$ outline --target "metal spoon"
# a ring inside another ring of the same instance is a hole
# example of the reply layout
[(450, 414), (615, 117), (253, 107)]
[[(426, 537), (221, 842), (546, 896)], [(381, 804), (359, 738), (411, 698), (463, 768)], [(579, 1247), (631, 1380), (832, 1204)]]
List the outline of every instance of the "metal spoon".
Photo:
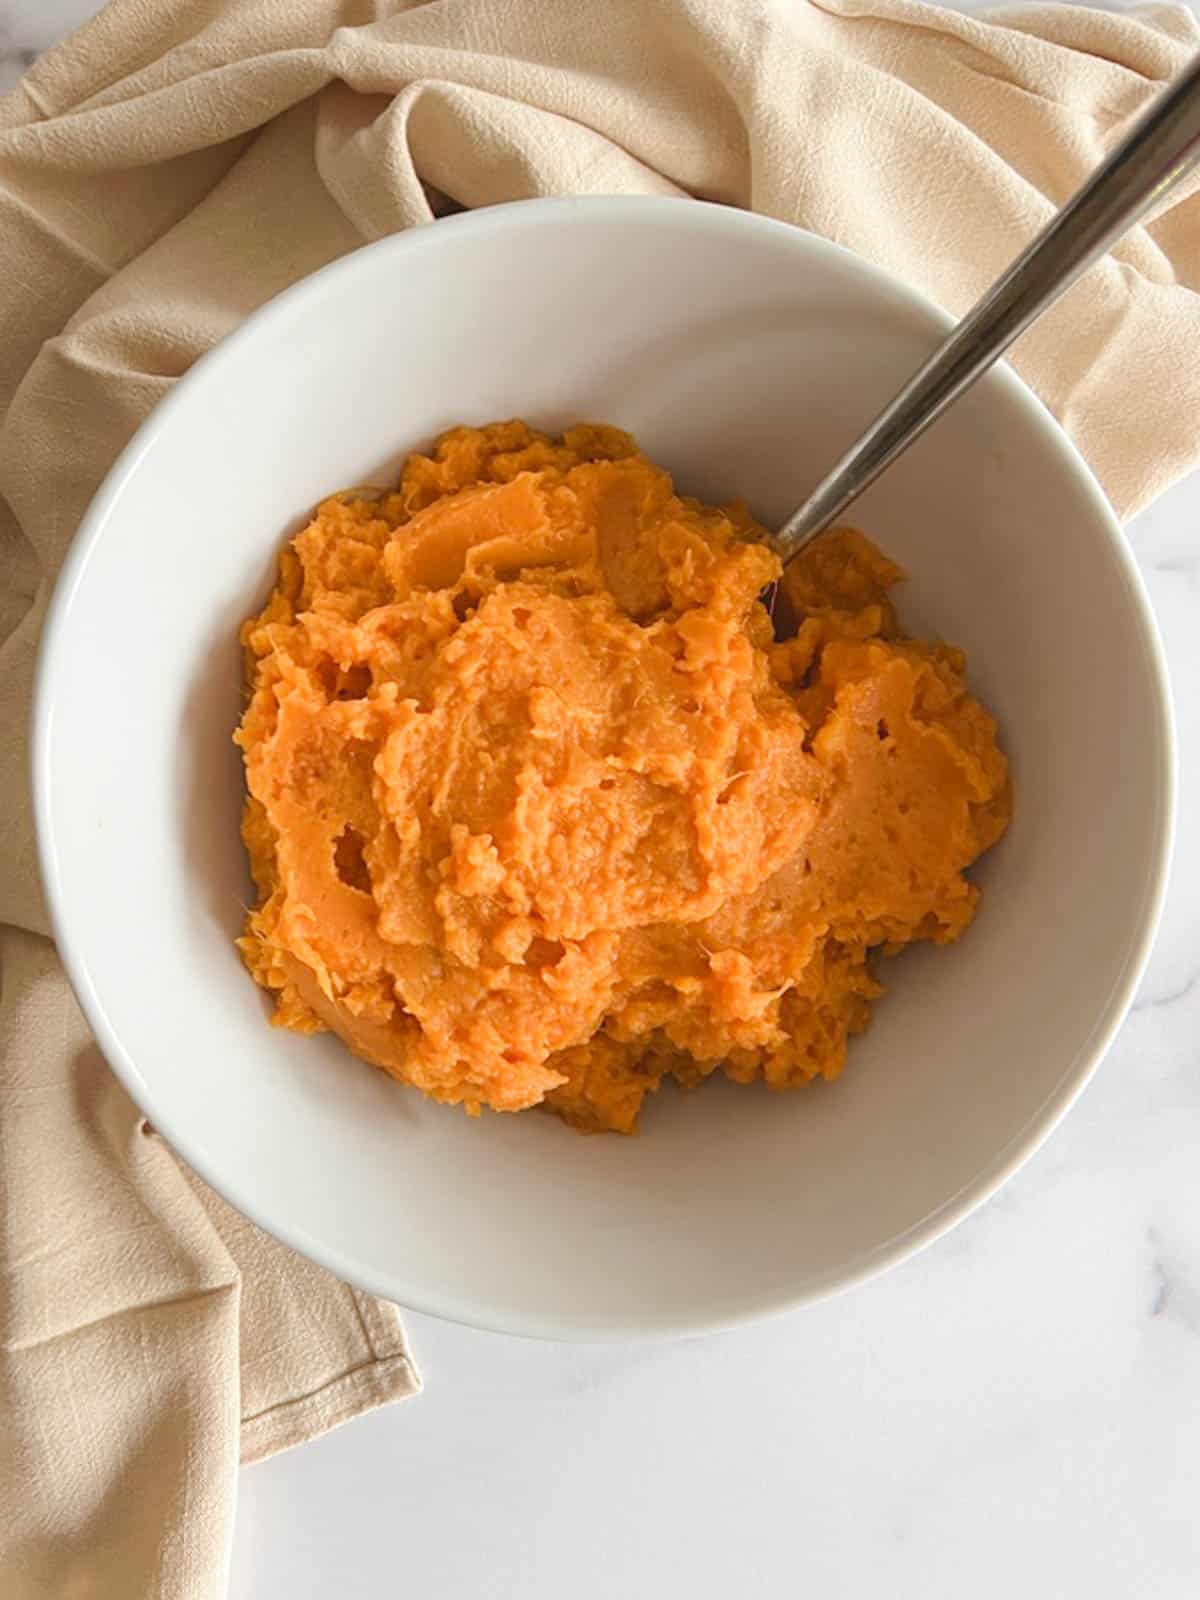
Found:
[(1108, 158), (968, 313), (769, 541), (785, 564), (810, 543), (1002, 355), (1011, 343), (1123, 234), (1200, 162), (1200, 61), (1200, 56), (1154, 101)]

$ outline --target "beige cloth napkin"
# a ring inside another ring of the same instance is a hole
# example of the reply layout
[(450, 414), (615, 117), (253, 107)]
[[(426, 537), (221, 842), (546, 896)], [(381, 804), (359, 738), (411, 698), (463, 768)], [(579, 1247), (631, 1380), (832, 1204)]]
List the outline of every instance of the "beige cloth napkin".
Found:
[[(417, 1387), (396, 1310), (347, 1288), (256, 1231), (190, 1177), (145, 1125), (91, 1044), (54, 957), (33, 864), (23, 733), (36, 641), (48, 589), (89, 497), (115, 454), (176, 376), (267, 296), (366, 239), (427, 221), (440, 210), (550, 193), (689, 192), (802, 223), (870, 258), (959, 312), (1098, 159), (1123, 124), (1198, 45), (1197, 27), (1185, 10), (1156, 5), (1122, 16), (1048, 5), (969, 19), (906, 0), (462, 0), (413, 7), (373, 0), (119, 0), (39, 63), (0, 107), (0, 916), (0, 1156), (3, 1187), (3, 1389), (0, 1401), (0, 1595), (206, 1598), (224, 1591), (239, 1459), (253, 1460)], [(1015, 363), (1075, 436), (1122, 512), (1136, 508), (1197, 459), (1200, 394), (1200, 200), (1185, 198), (1129, 240), (1020, 345)]]

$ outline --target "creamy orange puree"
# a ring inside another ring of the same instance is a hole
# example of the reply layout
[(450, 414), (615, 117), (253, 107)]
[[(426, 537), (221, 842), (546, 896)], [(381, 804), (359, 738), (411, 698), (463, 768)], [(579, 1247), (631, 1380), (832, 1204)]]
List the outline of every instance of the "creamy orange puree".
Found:
[(331, 1027), (355, 1053), (439, 1100), (513, 1112), (545, 1102), (579, 1128), (633, 1131), (642, 1099), (668, 1074), (691, 1086), (715, 1070), (781, 1090), (842, 1071), (848, 1034), (863, 1030), (880, 989), (870, 958), (915, 940), (954, 941), (972, 919), (979, 893), (961, 874), (1004, 830), (1011, 810), (1006, 766), (991, 718), (967, 692), (960, 652), (902, 637), (887, 593), (901, 573), (858, 533), (836, 533), (791, 567), (783, 581), (802, 622), (795, 640), (777, 645), (759, 594), (780, 572), (747, 512), (686, 500), (623, 432), (578, 426), (556, 441), (513, 422), (446, 433), (430, 456), (411, 456), (395, 492), (331, 497), (282, 556), (279, 583), (264, 612), (244, 626), (250, 697), (239, 732), (249, 788), (243, 831), (260, 897), (240, 945), (253, 976), (277, 996), (276, 1023), (304, 1032)]

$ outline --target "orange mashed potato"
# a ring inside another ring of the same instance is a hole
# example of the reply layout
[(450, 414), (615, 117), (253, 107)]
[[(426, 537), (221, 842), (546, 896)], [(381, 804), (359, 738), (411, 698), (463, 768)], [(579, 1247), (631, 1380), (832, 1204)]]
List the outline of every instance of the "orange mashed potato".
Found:
[(580, 425), (555, 440), (515, 422), (449, 431), (430, 455), (411, 456), (394, 493), (334, 495), (283, 553), (278, 584), (263, 613), (244, 626), (249, 699), (239, 731), (249, 791), (243, 832), (260, 898), (239, 944), (253, 977), (276, 996), (275, 1023), (303, 1032), (332, 1028), (357, 1055), (440, 1101), (513, 1112), (544, 1103), (580, 1129), (633, 1131), (643, 1099), (669, 1075), (690, 1087), (714, 1071), (779, 1090), (837, 1075), (881, 988), (872, 958), (916, 940), (950, 943), (971, 921), (979, 894), (962, 873), (1004, 831), (1011, 811), (1008, 775), (992, 718), (968, 693), (959, 651), (903, 637), (887, 592), (902, 574), (857, 532), (829, 535), (782, 578), (799, 634), (778, 644), (760, 596), (781, 571), (743, 507), (710, 508), (676, 494), (670, 477), (615, 428)]

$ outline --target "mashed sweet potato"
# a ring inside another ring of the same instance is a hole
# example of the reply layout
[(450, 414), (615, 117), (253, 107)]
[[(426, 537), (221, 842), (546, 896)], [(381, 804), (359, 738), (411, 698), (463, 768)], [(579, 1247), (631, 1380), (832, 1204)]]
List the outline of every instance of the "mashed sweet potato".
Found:
[(440, 1101), (512, 1112), (545, 1103), (579, 1128), (633, 1131), (643, 1097), (669, 1075), (690, 1086), (714, 1071), (782, 1090), (842, 1071), (848, 1035), (864, 1028), (880, 988), (871, 958), (915, 940), (953, 941), (972, 919), (978, 894), (962, 873), (1005, 829), (1010, 809), (1007, 770), (991, 718), (968, 694), (959, 652), (903, 637), (887, 594), (901, 573), (857, 532), (828, 536), (783, 577), (801, 624), (796, 639), (777, 644), (759, 595), (780, 573), (747, 512), (688, 501), (621, 431), (578, 426), (556, 441), (515, 422), (446, 433), (430, 456), (412, 455), (394, 493), (335, 495), (283, 553), (278, 585), (261, 615), (244, 625), (249, 701), (239, 731), (249, 791), (243, 831), (260, 897), (240, 945), (253, 977), (276, 995), (275, 1022), (302, 1032), (331, 1027), (355, 1053)]

